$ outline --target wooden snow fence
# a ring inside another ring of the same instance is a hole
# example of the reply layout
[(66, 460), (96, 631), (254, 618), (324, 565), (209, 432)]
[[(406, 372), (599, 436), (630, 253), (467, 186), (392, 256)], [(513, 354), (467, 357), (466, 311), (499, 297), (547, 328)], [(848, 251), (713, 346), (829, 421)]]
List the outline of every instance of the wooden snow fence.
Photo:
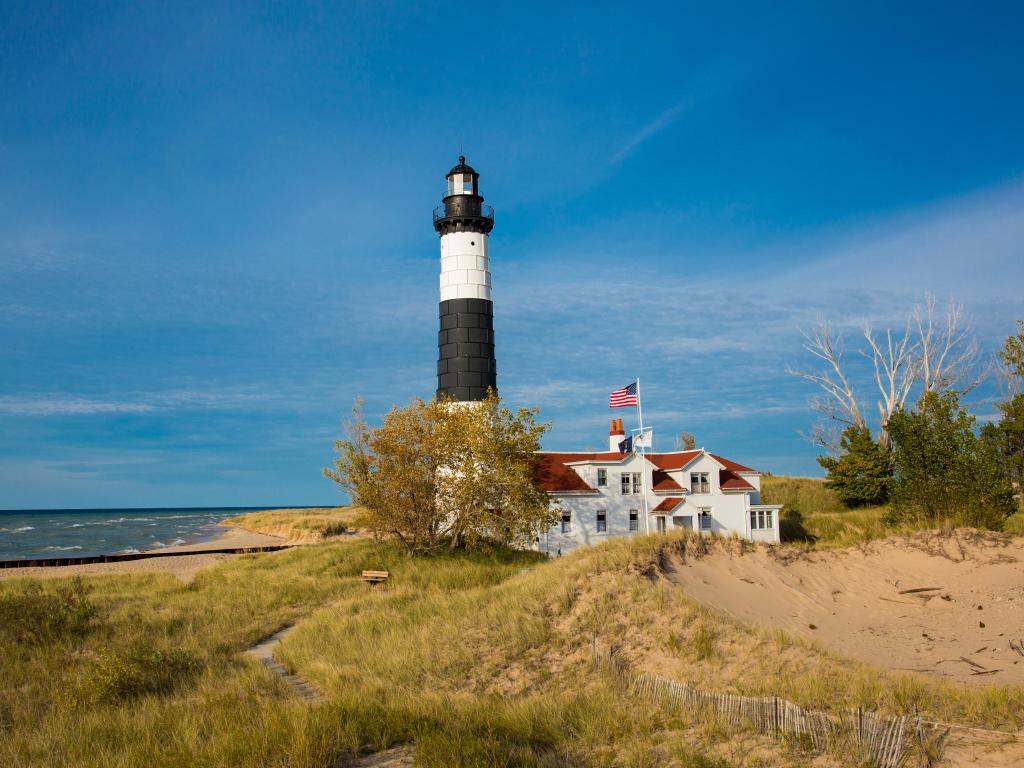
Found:
[(925, 723), (917, 717), (887, 717), (861, 708), (850, 711), (847, 717), (821, 711), (808, 710), (777, 696), (755, 697), (708, 691), (646, 672), (634, 675), (627, 672), (621, 660), (612, 653), (599, 649), (595, 642), (593, 649), (595, 661), (609, 663), (634, 694), (654, 698), (663, 697), (687, 711), (699, 710), (714, 714), (724, 723), (736, 728), (750, 728), (762, 734), (778, 738), (796, 739), (817, 751), (824, 751), (840, 734), (852, 737), (865, 760), (875, 768), (902, 768), (909, 757), (907, 745), (913, 735), (923, 739)]

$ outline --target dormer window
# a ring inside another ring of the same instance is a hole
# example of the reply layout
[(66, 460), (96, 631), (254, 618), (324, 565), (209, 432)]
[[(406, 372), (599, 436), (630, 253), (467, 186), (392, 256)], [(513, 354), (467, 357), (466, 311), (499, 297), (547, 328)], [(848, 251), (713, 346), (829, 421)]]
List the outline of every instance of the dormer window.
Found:
[(691, 486), (691, 493), (698, 494), (706, 494), (710, 493), (710, 486), (709, 473), (703, 472), (694, 472), (690, 474)]

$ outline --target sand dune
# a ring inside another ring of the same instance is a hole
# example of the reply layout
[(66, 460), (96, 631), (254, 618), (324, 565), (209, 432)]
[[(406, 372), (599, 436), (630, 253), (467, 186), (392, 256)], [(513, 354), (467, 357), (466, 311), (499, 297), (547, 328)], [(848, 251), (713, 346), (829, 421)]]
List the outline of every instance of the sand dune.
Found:
[(875, 665), (976, 683), (1024, 684), (1024, 656), (1011, 648), (1011, 641), (1024, 642), (1024, 538), (963, 529), (948, 533), (929, 533), (891, 539), (841, 551), (807, 551), (781, 547), (750, 548), (723, 545), (707, 556), (676, 563), (670, 577), (697, 599), (747, 622), (781, 628), (812, 638), (844, 654)]

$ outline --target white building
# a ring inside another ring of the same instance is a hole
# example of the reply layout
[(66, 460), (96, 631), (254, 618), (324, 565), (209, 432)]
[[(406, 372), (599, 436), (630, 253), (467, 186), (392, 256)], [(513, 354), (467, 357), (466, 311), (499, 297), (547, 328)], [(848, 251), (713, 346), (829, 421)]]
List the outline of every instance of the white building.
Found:
[(752, 541), (779, 542), (779, 505), (760, 504), (760, 472), (701, 449), (666, 453), (621, 453), (617, 447), (623, 436), (621, 421), (612, 421), (608, 452), (539, 452), (536, 479), (561, 511), (561, 521), (539, 537), (538, 548), (550, 555), (564, 554), (583, 544), (598, 543), (610, 536), (655, 534), (678, 528), (725, 535), (734, 534)]

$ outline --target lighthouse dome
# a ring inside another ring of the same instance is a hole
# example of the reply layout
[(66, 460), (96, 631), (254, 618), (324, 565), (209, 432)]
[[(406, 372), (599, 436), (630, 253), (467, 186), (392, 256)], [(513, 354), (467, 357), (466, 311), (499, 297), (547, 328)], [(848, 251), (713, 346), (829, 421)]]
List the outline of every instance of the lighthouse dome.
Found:
[(448, 196), (459, 195), (478, 195), (478, 182), (479, 174), (470, 166), (465, 163), (465, 156), (459, 156), (459, 162), (446, 175)]
[(459, 156), (459, 163), (453, 167), (446, 175), (446, 177), (450, 177), (456, 174), (469, 175), (476, 177), (480, 176), (473, 168), (465, 163), (465, 156)]

